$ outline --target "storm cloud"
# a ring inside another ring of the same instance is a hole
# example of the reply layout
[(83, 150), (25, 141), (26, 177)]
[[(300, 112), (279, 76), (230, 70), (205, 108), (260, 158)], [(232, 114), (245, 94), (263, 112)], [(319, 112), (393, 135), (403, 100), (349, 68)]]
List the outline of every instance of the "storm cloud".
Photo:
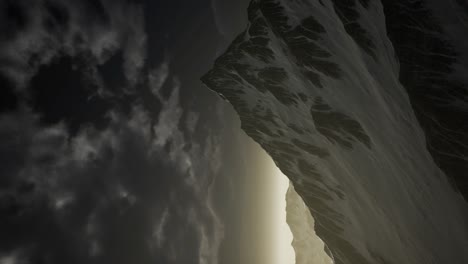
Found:
[(215, 132), (205, 131), (201, 137), (198, 130), (198, 113), (183, 107), (179, 101), (181, 82), (176, 73), (171, 72), (169, 61), (160, 62), (160, 67), (148, 69), (146, 65), (146, 35), (142, 5), (129, 1), (2, 1), (0, 23), (4, 34), (0, 42), (0, 69), (2, 82), (8, 84), (1, 94), (8, 94), (16, 102), (0, 112), (0, 176), (0, 235), (0, 263), (191, 263), (217, 263), (217, 252), (224, 235), (224, 227), (212, 205), (211, 186), (220, 168), (220, 139)]
[(0, 54), (1, 70), (23, 87), (27, 85), (28, 80), (34, 75), (39, 67), (62, 55), (77, 56), (83, 56), (87, 58), (88, 66), (92, 69), (97, 65), (104, 63), (117, 49), (123, 52), (125, 76), (130, 83), (135, 83), (138, 79), (140, 70), (144, 67), (146, 38), (142, 6), (128, 1), (72, 1), (36, 0), (34, 1), (2, 1), (0, 8), (2, 13), (0, 19), (3, 35)]
[[(171, 263), (188, 263), (200, 257), (200, 263), (214, 263), (212, 247), (219, 247), (223, 227), (211, 205), (209, 189), (218, 169), (216, 160), (220, 150), (214, 136), (207, 137), (205, 142), (198, 143), (192, 139), (189, 131), (182, 131), (177, 128), (181, 120), (180, 107), (177, 103), (177, 86), (163, 106), (159, 122), (154, 122), (141, 106), (135, 106), (128, 116), (109, 111), (109, 125), (104, 129), (98, 130), (92, 126), (82, 128), (76, 136), (70, 136), (64, 122), (51, 126), (41, 126), (39, 116), (26, 107), (13, 113), (3, 114), (0, 119), (0, 135), (2, 142), (10, 142), (0, 147), (1, 159), (7, 164), (1, 168), (0, 210), (2, 215), (0, 227), (3, 238), (0, 251), (12, 254), (20, 251), (22, 258), (49, 263), (91, 261), (121, 263), (133, 262), (148, 263), (158, 259)], [(165, 118), (170, 117), (171, 124)]]

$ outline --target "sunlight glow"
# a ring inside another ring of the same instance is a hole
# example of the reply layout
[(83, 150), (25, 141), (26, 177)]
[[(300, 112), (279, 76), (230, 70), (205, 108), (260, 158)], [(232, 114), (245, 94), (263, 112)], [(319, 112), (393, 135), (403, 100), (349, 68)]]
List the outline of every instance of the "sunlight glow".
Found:
[(275, 264), (295, 264), (295, 253), (293, 248), (291, 244), (293, 237), (290, 229), (286, 221), (286, 193), (288, 189), (289, 185), (289, 180), (276, 166), (272, 161), (272, 167), (271, 171), (273, 175), (272, 177), (276, 182), (275, 187), (274, 204), (275, 204), (273, 220), (274, 221), (273, 226), (275, 230), (274, 252), (272, 252), (275, 257)]

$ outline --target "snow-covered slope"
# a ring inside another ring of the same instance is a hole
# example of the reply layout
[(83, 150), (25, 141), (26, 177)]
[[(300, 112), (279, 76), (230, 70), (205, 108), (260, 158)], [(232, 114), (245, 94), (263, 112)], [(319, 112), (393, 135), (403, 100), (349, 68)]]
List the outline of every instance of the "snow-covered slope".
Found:
[(467, 31), (467, 6), (463, 0), (446, 0), (443, 5), (438, 0), (332, 0), (253, 0), (248, 9), (249, 22), (247, 29), (235, 39), (226, 52), (216, 60), (214, 68), (201, 79), (208, 87), (230, 102), (239, 115), (243, 130), (267, 151), (281, 170), (288, 177), (314, 217), (316, 233), (328, 246), (336, 263), (380, 263), (385, 264), (468, 263), (468, 218), (466, 202), (454, 186), (466, 194), (465, 180), (468, 152), (468, 103), (468, 78), (463, 74), (467, 69), (466, 40), (458, 35)]
[(334, 262), (326, 252), (328, 250), (321, 239), (315, 234), (314, 227), (314, 220), (302, 199), (294, 189), (293, 185), (290, 183), (286, 196), (286, 204), (287, 222), (290, 227), (293, 237), (292, 245), (296, 253), (295, 260), (295, 264), (330, 264)]

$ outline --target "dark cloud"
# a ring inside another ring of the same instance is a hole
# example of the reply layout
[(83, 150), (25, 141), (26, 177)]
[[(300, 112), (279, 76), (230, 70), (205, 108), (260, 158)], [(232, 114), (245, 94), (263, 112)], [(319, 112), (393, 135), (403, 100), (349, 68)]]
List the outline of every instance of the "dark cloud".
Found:
[(97, 85), (87, 80), (83, 68), (86, 67), (74, 62), (72, 58), (68, 57), (63, 57), (52, 60), (48, 65), (41, 66), (36, 75), (31, 78), (29, 88), (32, 94), (31, 98), (32, 104), (37, 112), (42, 113), (42, 121), (51, 124), (66, 120), (71, 130), (75, 134), (82, 124), (92, 122), (93, 126), (104, 127), (107, 123), (106, 113), (112, 106), (112, 104), (97, 94), (98, 89)]
[(9, 111), (13, 110), (17, 107), (18, 101), (18, 99), (14, 91), (14, 87), (12, 83), (7, 77), (0, 73), (0, 87), (2, 87), (2, 89), (0, 89), (0, 112)]
[(39, 0), (35, 1), (1, 1), (0, 27), (4, 33), (0, 41), (0, 84), (8, 88), (1, 91), (0, 136), (0, 263), (217, 263), (217, 252), (224, 234), (223, 225), (212, 206), (212, 183), (220, 168), (220, 139), (208, 128), (201, 138), (197, 130), (199, 119), (197, 113), (183, 108), (179, 102), (181, 82), (170, 70), (170, 62), (164, 62), (154, 69), (145, 68), (146, 38), (142, 5), (129, 1), (70, 1)]
[(143, 10), (141, 5), (127, 1), (113, 1), (109, 0), (97, 1), (70, 1), (39, 0), (35, 1), (4, 1), (0, 4), (2, 32), (6, 33), (1, 41), (0, 64), (1, 71), (23, 88), (27, 86), (29, 80), (41, 65), (48, 64), (51, 60), (64, 54), (73, 57), (84, 56), (88, 58), (89, 67), (94, 68), (108, 60), (110, 56), (118, 50), (122, 51), (124, 72), (126, 80), (132, 85), (138, 82), (145, 60), (146, 46), (146, 34), (144, 30), (144, 23)]
[(22, 252), (20, 257), (34, 263), (79, 263), (88, 262), (111, 263), (152, 263), (156, 260), (163, 260), (167, 263), (193, 263), (194, 259), (200, 259), (200, 263), (213, 263), (223, 233), (222, 226), (211, 206), (209, 187), (218, 169), (216, 160), (220, 150), (217, 146), (216, 137), (208, 137), (202, 145), (192, 141), (190, 149), (186, 150), (185, 132), (178, 129), (182, 110), (177, 103), (178, 92), (176, 86), (173, 95), (164, 104), (159, 121), (153, 125), (147, 112), (140, 106), (135, 106), (129, 116), (111, 113), (109, 126), (99, 131), (91, 126), (82, 129), (73, 138), (62, 123), (46, 126), (40, 123), (40, 118), (29, 109), (2, 115), (0, 119), (0, 141), (9, 143), (0, 146), (0, 157), (10, 165), (1, 167), (3, 177), (0, 192), (0, 230), (2, 234), (0, 252)]

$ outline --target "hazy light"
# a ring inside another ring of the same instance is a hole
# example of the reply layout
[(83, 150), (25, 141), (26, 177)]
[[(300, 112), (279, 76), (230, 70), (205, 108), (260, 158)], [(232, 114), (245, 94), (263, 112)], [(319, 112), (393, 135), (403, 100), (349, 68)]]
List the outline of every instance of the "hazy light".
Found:
[(291, 244), (293, 239), (291, 231), (286, 221), (286, 195), (289, 185), (289, 180), (276, 166), (271, 160), (271, 168), (270, 172), (273, 174), (271, 178), (275, 181), (275, 188), (273, 202), (274, 207), (272, 220), (273, 232), (275, 232), (273, 246), (274, 264), (291, 264), (295, 263), (295, 253)]

